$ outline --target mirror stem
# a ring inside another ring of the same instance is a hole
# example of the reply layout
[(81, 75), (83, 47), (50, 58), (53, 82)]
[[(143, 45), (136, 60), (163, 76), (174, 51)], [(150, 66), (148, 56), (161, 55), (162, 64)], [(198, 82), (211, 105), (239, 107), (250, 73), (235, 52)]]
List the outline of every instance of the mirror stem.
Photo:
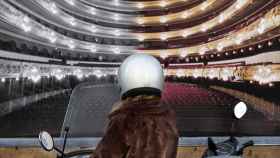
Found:
[(64, 140), (62, 151), (64, 154), (66, 143), (67, 143), (67, 139), (69, 130), (69, 127), (65, 127), (65, 131)]
[(58, 148), (54, 146), (54, 150), (55, 150), (59, 153), (60, 153), (62, 157), (64, 156), (64, 152), (59, 149)]

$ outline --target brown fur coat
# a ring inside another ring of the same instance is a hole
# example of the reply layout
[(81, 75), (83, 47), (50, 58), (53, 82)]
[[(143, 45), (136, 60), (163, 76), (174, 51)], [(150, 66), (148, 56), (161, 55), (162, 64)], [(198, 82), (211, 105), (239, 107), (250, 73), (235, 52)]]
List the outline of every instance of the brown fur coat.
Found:
[(176, 154), (178, 139), (178, 132), (176, 127), (175, 112), (168, 107), (160, 103), (160, 98), (151, 96), (137, 96), (139, 97), (130, 98), (115, 104), (109, 116), (109, 124), (105, 134), (92, 156), (92, 158), (176, 158)]

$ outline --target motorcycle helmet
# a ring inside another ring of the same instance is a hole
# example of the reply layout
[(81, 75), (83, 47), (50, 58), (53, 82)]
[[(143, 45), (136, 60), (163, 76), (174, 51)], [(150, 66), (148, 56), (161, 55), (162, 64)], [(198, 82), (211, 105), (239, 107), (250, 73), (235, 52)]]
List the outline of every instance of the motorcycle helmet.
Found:
[(160, 96), (164, 86), (164, 75), (162, 67), (160, 63), (157, 59), (150, 55), (144, 54), (134, 54), (125, 59), (121, 65), (118, 72), (118, 79), (121, 90), (121, 98), (124, 99), (128, 97), (131, 97), (139, 95), (155, 95)]

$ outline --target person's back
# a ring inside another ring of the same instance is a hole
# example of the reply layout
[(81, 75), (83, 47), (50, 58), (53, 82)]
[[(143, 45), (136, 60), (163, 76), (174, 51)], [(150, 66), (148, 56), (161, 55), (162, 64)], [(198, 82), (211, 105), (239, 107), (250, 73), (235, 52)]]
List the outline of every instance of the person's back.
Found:
[[(92, 156), (94, 158), (176, 158), (178, 138), (178, 133), (176, 125), (176, 121), (175, 112), (168, 106), (163, 104), (160, 98), (163, 87), (163, 73), (160, 64), (154, 61), (154, 58), (146, 55), (140, 55), (140, 59), (143, 58), (142, 61), (147, 61), (152, 60), (151, 69), (159, 69), (160, 72), (157, 72), (148, 74), (139, 69), (144, 77), (144, 81), (136, 81), (135, 75), (132, 78), (128, 75), (119, 74), (122, 91), (122, 100), (114, 105), (110, 114), (109, 115), (109, 124), (105, 134)], [(135, 55), (128, 61), (137, 64), (137, 59), (135, 60)], [(126, 72), (127, 68), (121, 67), (121, 73)], [(131, 64), (122, 64), (131, 68)], [(131, 85), (122, 85), (128, 83)], [(130, 84), (134, 82), (137, 84)]]
[(101, 158), (105, 157), (108, 158), (114, 157), (136, 158), (175, 158), (176, 154), (178, 139), (178, 134), (176, 126), (176, 120), (174, 111), (170, 108), (160, 103), (160, 98), (152, 96), (139, 96), (115, 104), (113, 109), (109, 116), (110, 122), (106, 133), (101, 142), (97, 147), (95, 151), (96, 157)]

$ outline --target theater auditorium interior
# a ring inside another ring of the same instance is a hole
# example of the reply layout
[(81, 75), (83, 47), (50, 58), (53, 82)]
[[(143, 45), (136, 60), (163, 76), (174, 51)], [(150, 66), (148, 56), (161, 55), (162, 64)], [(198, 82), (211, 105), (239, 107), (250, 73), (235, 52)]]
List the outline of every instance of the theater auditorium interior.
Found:
[[(0, 157), (11, 158), (53, 158), (57, 157), (88, 158), (103, 136), (108, 123), (108, 115), (114, 103), (120, 100), (120, 92), (118, 76), (118, 70), (123, 61), (132, 54), (147, 54), (155, 57), (162, 67), (164, 76), (164, 88), (160, 99), (170, 106), (176, 113), (176, 122), (179, 133), (179, 139), (177, 149), (177, 158), (197, 158), (218, 157), (251, 158), (278, 158), (280, 154), (280, 0), (274, 0), (0, 0)], [(138, 81), (143, 78), (138, 76)]]

